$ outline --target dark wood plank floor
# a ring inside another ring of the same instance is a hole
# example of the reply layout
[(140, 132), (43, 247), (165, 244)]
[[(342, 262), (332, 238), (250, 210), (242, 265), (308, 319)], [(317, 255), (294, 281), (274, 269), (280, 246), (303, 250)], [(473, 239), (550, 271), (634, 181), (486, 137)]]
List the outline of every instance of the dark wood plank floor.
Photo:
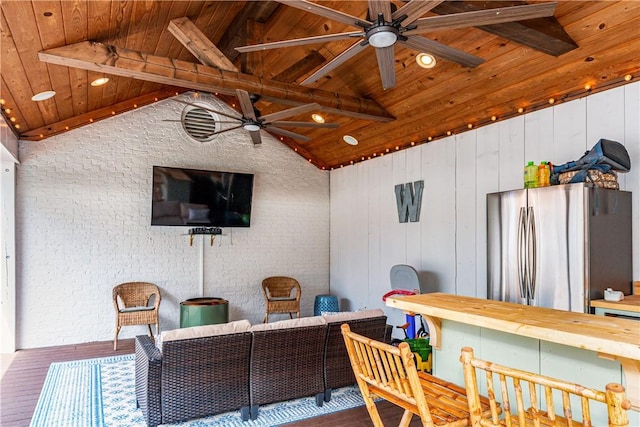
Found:
[[(118, 341), (118, 351), (114, 353), (111, 341), (25, 350), (20, 350), (13, 355), (6, 371), (0, 382), (0, 427), (24, 427), (29, 425), (44, 382), (50, 363), (134, 353), (134, 339), (124, 339)], [(334, 427), (339, 426), (362, 427), (369, 427), (373, 425), (364, 406), (306, 420), (287, 424), (287, 427)], [(385, 425), (397, 425), (401, 419), (402, 413), (401, 409), (386, 402), (380, 402), (378, 408)], [(418, 418), (414, 417), (410, 426), (417, 426), (421, 425)], [(9, 359), (3, 356), (3, 364)]]

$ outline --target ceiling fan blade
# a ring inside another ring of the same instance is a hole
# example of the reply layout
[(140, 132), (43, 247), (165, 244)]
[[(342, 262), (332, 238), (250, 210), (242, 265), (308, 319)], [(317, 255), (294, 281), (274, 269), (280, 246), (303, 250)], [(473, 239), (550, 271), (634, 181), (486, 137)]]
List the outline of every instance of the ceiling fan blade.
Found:
[(410, 30), (403, 33), (405, 35), (409, 35), (422, 33), (433, 30), (450, 29), (497, 24), (509, 22), (553, 16), (557, 5), (556, 1), (549, 3), (540, 3), (498, 8), (465, 12), (421, 18), (415, 21), (416, 29)]
[(299, 127), (322, 128), (337, 128), (341, 125), (338, 123), (318, 123), (312, 122), (290, 121), (274, 121), (269, 123), (276, 126), (295, 127)]
[(198, 108), (204, 109), (204, 110), (212, 112), (225, 117), (233, 119), (240, 120), (240, 118), (236, 116), (229, 114), (216, 110), (197, 104), (177, 99), (174, 99), (175, 101)]
[(310, 138), (300, 134), (282, 129), (274, 126), (268, 125), (265, 128), (266, 130), (277, 134), (306, 142), (310, 140)]
[(300, 114), (311, 111), (321, 109), (320, 105), (316, 103), (311, 103), (302, 105), (292, 108), (265, 115), (260, 117), (259, 120), (266, 124), (282, 119)]
[(375, 48), (376, 54), (380, 75), (382, 82), (383, 89), (389, 89), (395, 87), (396, 81), (395, 77), (394, 56), (394, 45), (382, 48)]
[(401, 22), (401, 26), (407, 26), (444, 1), (445, 0), (411, 0), (391, 14), (393, 20), (398, 19), (406, 14), (406, 18)]
[(247, 91), (239, 89), (236, 89), (236, 92), (239, 102), (244, 118), (253, 120), (253, 122), (257, 120), (255, 113), (254, 108), (249, 95)]
[(254, 145), (258, 145), (262, 143), (261, 134), (260, 136), (260, 131), (250, 131), (249, 133), (251, 138)]
[(230, 131), (236, 130), (242, 128), (242, 125), (237, 125), (239, 126), (236, 126), (225, 129), (215, 132), (209, 134), (209, 136), (214, 135), (216, 135)]
[(356, 55), (369, 46), (367, 45), (363, 45), (359, 42), (353, 45), (344, 51), (304, 80), (299, 84), (304, 85), (311, 84)]
[(340, 33), (327, 35), (315, 36), (303, 38), (287, 40), (246, 46), (238, 47), (234, 49), (242, 53), (265, 50), (285, 47), (289, 47), (309, 44), (330, 42), (333, 41), (342, 40), (357, 37), (364, 37), (364, 31), (351, 31), (353, 32)]
[(353, 26), (358, 26), (358, 23), (363, 23), (369, 25), (373, 24), (364, 19), (347, 14), (309, 1), (301, 0), (275, 0), (280, 3), (306, 11), (342, 23)]
[(391, 22), (392, 18), (390, 1), (386, 0), (368, 0), (369, 8), (369, 16), (372, 21), (377, 21), (378, 14), (382, 14), (385, 22)]
[(467, 67), (474, 68), (483, 63), (484, 59), (440, 43), (420, 36), (414, 35), (405, 40), (398, 40), (397, 43), (414, 50), (422, 52), (428, 52), (443, 59), (460, 64)]
[[(211, 124), (211, 120), (203, 120), (192, 118), (190, 118), (189, 121), (191, 123)], [(238, 121), (221, 121), (215, 120), (215, 123), (228, 124), (238, 124)], [(168, 122), (181, 122), (184, 120), (176, 119), (164, 119), (161, 121)]]

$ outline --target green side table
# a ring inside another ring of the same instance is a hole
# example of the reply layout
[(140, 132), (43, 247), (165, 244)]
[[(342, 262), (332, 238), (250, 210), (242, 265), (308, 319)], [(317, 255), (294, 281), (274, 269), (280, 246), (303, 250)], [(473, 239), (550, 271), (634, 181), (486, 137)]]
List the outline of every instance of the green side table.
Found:
[(226, 323), (229, 321), (228, 308), (228, 301), (224, 299), (220, 298), (204, 297), (206, 298), (196, 298), (188, 299), (180, 303), (180, 328), (195, 326)]

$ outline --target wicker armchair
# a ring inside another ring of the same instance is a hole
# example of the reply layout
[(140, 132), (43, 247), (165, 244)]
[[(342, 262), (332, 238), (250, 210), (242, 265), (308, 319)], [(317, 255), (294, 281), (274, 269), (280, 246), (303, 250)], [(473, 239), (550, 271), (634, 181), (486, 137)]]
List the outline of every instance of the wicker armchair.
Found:
[(117, 350), (117, 343), (118, 335), (122, 326), (141, 325), (147, 325), (150, 335), (153, 336), (151, 328), (151, 324), (155, 324), (156, 328), (156, 334), (159, 333), (159, 317), (158, 312), (161, 299), (159, 289), (155, 284), (144, 282), (125, 282), (114, 287), (112, 292), (113, 302), (116, 313), (116, 326), (114, 340), (114, 350)]
[(263, 323), (268, 323), (269, 314), (280, 313), (288, 313), (291, 319), (294, 312), (299, 319), (300, 317), (300, 306), (301, 288), (298, 281), (294, 278), (279, 276), (269, 277), (263, 280), (262, 285), (266, 306), (266, 311)]

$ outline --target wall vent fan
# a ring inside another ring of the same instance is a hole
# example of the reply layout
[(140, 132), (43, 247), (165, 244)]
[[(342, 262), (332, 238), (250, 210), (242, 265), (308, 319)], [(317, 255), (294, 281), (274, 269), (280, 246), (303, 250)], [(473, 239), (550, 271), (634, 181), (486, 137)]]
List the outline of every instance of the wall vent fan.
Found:
[(201, 106), (197, 104), (192, 104), (190, 105), (186, 105), (182, 113), (181, 122), (183, 128), (188, 135), (197, 141), (202, 142), (206, 142), (212, 140), (221, 129), (220, 118), (215, 112), (208, 110), (206, 106)]

